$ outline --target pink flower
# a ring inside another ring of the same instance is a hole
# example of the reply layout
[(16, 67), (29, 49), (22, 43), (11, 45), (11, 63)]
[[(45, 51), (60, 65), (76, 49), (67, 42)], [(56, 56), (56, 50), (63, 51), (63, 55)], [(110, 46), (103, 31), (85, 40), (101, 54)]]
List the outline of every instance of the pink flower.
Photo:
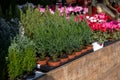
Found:
[(51, 9), (49, 9), (50, 13), (53, 14), (54, 14), (54, 11)]
[(58, 8), (59, 12), (62, 13), (64, 12), (64, 7), (60, 7), (62, 8)]
[(79, 6), (77, 6), (74, 8), (74, 12), (79, 12), (83, 10), (83, 8)]
[(118, 25), (119, 31), (120, 29), (120, 23), (119, 21)]
[(69, 12), (72, 12), (74, 10), (73, 7), (70, 6), (70, 7), (65, 8), (68, 9)]
[(88, 12), (88, 8), (84, 7), (86, 8), (83, 8), (83, 14), (89, 13)]
[(43, 7), (39, 8), (39, 10), (42, 14), (43, 13), (45, 12), (45, 8), (41, 8)]
[(65, 11), (66, 14), (69, 14), (70, 12), (67, 8)]
[(66, 16), (66, 19), (69, 20), (71, 18), (68, 16)]
[(73, 7), (66, 7), (65, 13), (68, 14), (69, 14), (74, 10)]

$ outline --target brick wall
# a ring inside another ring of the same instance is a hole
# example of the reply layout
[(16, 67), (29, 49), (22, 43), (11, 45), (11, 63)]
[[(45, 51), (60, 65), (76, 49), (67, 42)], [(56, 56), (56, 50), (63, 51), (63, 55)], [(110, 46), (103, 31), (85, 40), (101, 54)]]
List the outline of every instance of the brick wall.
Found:
[(118, 42), (117, 42), (113, 44), (103, 48), (104, 49), (101, 49), (95, 52), (93, 52), (78, 59), (73, 61), (58, 68), (49, 72), (44, 76), (36, 80), (120, 80), (120, 41)]

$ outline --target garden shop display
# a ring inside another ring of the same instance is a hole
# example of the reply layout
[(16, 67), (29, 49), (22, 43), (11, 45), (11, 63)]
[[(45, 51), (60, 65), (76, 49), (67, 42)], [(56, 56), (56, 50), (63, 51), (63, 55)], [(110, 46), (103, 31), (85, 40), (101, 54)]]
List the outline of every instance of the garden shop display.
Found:
[[(26, 7), (26, 11), (21, 10), (20, 15), (20, 27), (19, 31), (20, 31), (17, 36), (15, 34), (11, 39), (11, 43), (9, 43), (8, 53), (6, 61), (7, 61), (8, 72), (8, 76), (9, 80), (20, 79), (26, 78), (26, 76), (35, 71), (37, 66), (38, 67), (40, 71), (47, 72), (62, 65), (72, 61), (85, 55), (93, 51), (94, 49), (94, 51), (98, 50), (97, 47), (91, 45), (95, 42), (95, 46), (96, 44), (100, 49), (105, 46), (105, 45), (111, 38), (115, 41), (120, 39), (120, 22), (114, 20), (104, 13), (100, 13), (92, 15), (88, 15), (88, 9), (87, 7), (75, 6), (74, 7), (70, 6), (65, 7), (59, 6), (48, 6), (44, 8), (40, 6), (36, 8)], [(98, 45), (98, 44), (103, 44), (99, 46)]]

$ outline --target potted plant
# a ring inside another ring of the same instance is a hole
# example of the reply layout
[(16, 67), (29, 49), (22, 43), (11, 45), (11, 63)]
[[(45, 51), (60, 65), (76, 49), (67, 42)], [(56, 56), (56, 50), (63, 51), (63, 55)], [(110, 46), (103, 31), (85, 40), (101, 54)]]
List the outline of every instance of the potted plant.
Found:
[(74, 54), (72, 49), (67, 49), (66, 52), (67, 55), (68, 53), (68, 58), (70, 59), (74, 59), (75, 58), (75, 54)]
[(49, 44), (50, 42), (48, 49), (48, 51), (50, 58), (49, 62), (48, 60), (48, 65), (54, 67), (59, 66), (61, 62), (60, 62), (59, 58), (60, 54), (60, 50), (59, 46), (60, 48), (59, 44), (60, 40), (58, 36), (56, 35), (55, 34), (57, 34), (59, 32), (54, 32), (56, 33), (54, 34), (53, 32), (54, 36), (53, 34), (51, 37), (55, 36), (54, 37), (54, 38), (55, 39), (51, 38), (51, 40), (49, 40)]
[[(108, 30), (107, 28), (108, 35), (109, 33), (108, 40), (111, 41), (118, 40), (120, 37), (119, 35), (120, 31), (119, 25), (120, 23), (116, 21), (109, 21), (111, 22), (105, 24), (109, 24), (107, 26)], [(111, 28), (111, 26), (112, 26), (112, 27)]]
[[(50, 37), (52, 37), (54, 36), (54, 38), (55, 39), (51, 38), (51, 41), (49, 38), (50, 45), (49, 43), (48, 51), (50, 58), (50, 60), (48, 60), (48, 65), (54, 67), (59, 66), (61, 62), (60, 62), (59, 58), (60, 54), (59, 45), (59, 38), (58, 40), (57, 36), (55, 36), (55, 34)], [(56, 33), (57, 35), (57, 32)]]
[[(57, 46), (59, 46), (58, 50), (59, 50), (60, 57), (60, 61), (63, 63), (67, 62), (68, 61), (68, 57), (66, 53), (65, 52), (65, 44), (64, 40), (65, 42), (64, 35), (61, 35), (61, 39), (59, 41), (59, 45)], [(62, 34), (64, 34), (63, 32)]]
[(53, 53), (50, 53), (50, 60), (48, 61), (48, 65), (52, 67), (55, 67), (60, 65), (61, 63), (58, 57), (59, 53), (57, 52)]
[(64, 41), (66, 46), (65, 47), (65, 51), (68, 56), (69, 59), (71, 59), (75, 58), (75, 54), (73, 52), (74, 44), (75, 46), (74, 39), (75, 39), (74, 36), (75, 32), (74, 29), (75, 31), (74, 27), (70, 26), (70, 23), (67, 24), (69, 25), (65, 27), (67, 27), (66, 32), (66, 36), (67, 36), (65, 40), (66, 41)]
[(46, 55), (48, 57), (48, 55), (46, 53), (45, 46), (40, 46), (39, 43), (39, 41), (37, 45), (36, 43), (37, 55), (38, 55), (37, 58), (37, 64), (40, 64), (38, 65), (43, 66), (47, 64), (48, 59), (47, 60)]
[(37, 60), (37, 64), (42, 65), (40, 66), (45, 65), (47, 64), (46, 54), (45, 51), (41, 51), (43, 52), (39, 53), (39, 59)]
[(10, 80), (13, 80), (19, 77), (20, 77), (24, 78), (21, 76), (25, 74), (23, 73), (29, 74), (34, 69), (36, 64), (35, 61), (35, 50), (33, 41), (32, 41), (26, 37), (16, 36), (18, 37), (15, 37), (10, 46), (8, 50), (8, 72), (9, 76), (8, 74)]
[(61, 52), (60, 55), (60, 61), (63, 63), (67, 62), (69, 59), (66, 53), (65, 52)]
[[(78, 34), (79, 38), (78, 39), (81, 43), (80, 44), (81, 46), (79, 48), (81, 47), (82, 50), (80, 51), (83, 53), (91, 49), (92, 49), (92, 45), (91, 44), (93, 40), (93, 37), (91, 37), (93, 32), (92, 31), (92, 30), (87, 23), (87, 19), (86, 21), (85, 16), (80, 14), (79, 17), (77, 17), (79, 16), (75, 17), (75, 22), (80, 25), (77, 27), (80, 27), (79, 32), (79, 36)], [(75, 34), (75, 36), (76, 36), (76, 35)], [(81, 39), (80, 40), (80, 38), (81, 38)]]
[(93, 37), (91, 37), (93, 33), (91, 29), (88, 25), (86, 20), (83, 20), (81, 24), (81, 25), (83, 32), (82, 31), (83, 37), (83, 43), (86, 47), (88, 51), (89, 50), (92, 49), (92, 45), (91, 44), (93, 41)]
[(37, 52), (36, 56), (37, 55), (36, 59), (37, 57), (37, 64), (41, 65), (42, 66), (47, 64), (46, 53), (46, 46), (44, 38), (45, 37), (39, 34), (38, 35), (36, 34), (34, 38), (34, 43), (35, 41), (36, 47), (35, 45)]
[(107, 41), (107, 37), (106, 34), (108, 33), (101, 31), (94, 31), (93, 34), (93, 38), (95, 42), (93, 44), (92, 42), (93, 48), (94, 52), (95, 51), (99, 49), (103, 48), (104, 42)]

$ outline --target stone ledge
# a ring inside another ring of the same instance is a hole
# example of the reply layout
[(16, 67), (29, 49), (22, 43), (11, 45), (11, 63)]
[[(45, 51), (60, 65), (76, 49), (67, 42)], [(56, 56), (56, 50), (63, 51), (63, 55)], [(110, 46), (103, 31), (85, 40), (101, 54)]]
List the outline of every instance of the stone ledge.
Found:
[(66, 64), (51, 71), (47, 73), (43, 76), (37, 79), (38, 80), (120, 80), (120, 41), (118, 42), (117, 42), (101, 49), (97, 51), (93, 52), (82, 57), (71, 62)]

